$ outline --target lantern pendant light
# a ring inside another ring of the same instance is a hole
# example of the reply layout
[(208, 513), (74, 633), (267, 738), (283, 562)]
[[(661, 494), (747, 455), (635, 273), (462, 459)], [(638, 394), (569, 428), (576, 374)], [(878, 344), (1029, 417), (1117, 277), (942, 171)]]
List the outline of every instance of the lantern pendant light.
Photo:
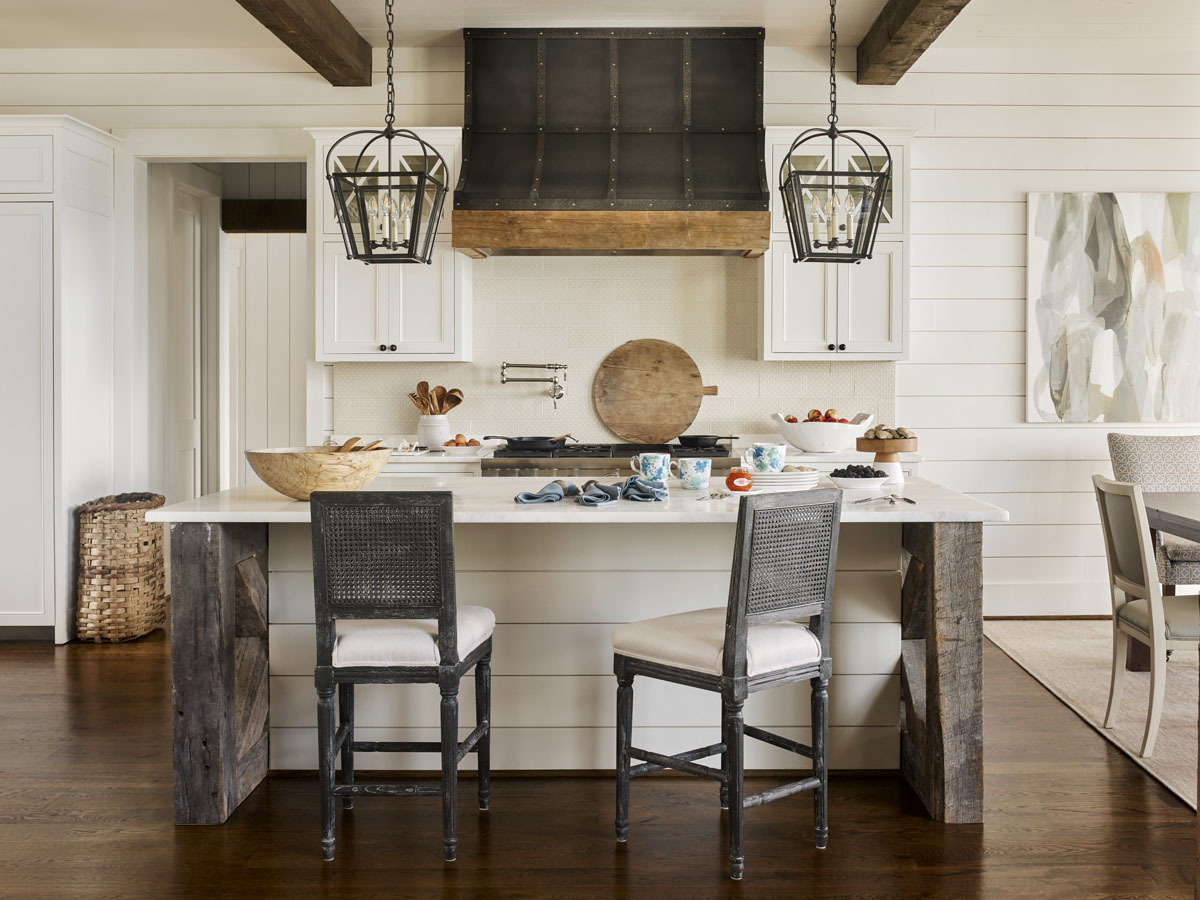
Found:
[[(836, 85), (836, 0), (830, 0), (830, 110), (827, 128), (811, 128), (798, 135), (780, 167), (779, 186), (788, 227), (794, 262), (860, 262), (871, 257), (892, 174), (892, 160), (887, 146), (877, 136), (863, 130), (838, 128)], [(805, 168), (796, 168), (796, 158), (815, 164)]]
[[(346, 134), (331, 146), (326, 156), (326, 176), (334, 202), (335, 215), (343, 237), (347, 258), (361, 260), (365, 263), (430, 263), (446, 193), (447, 167), (439, 152), (411, 130), (395, 128), (393, 70), (394, 39), (393, 26), (393, 0), (384, 0), (387, 29), (387, 108), (383, 130), (363, 129)], [(337, 147), (350, 140), (350, 166), (337, 171)]]

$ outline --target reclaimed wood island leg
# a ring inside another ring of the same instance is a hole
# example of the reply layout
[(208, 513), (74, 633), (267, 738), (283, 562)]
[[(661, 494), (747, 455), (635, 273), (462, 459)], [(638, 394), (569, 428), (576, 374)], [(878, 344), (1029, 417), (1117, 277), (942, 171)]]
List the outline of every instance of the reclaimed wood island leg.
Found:
[(983, 822), (982, 593), (982, 527), (981, 523), (934, 522), (903, 525), (904, 575), (901, 602), (901, 693), (903, 708), (901, 740), (901, 772), (935, 821), (960, 824)]
[(176, 824), (222, 824), (267, 774), (269, 690), (268, 676), (267, 559), (268, 533), (266, 524), (175, 523), (171, 527), (172, 594), (171, 599), (171, 640), (174, 723), (174, 807)]

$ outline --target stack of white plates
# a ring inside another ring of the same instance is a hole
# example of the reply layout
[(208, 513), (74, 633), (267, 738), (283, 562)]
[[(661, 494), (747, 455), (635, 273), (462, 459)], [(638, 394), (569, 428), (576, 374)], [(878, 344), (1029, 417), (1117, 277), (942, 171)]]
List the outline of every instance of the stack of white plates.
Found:
[(753, 482), (752, 490), (786, 491), (808, 490), (817, 486), (819, 475), (818, 470), (807, 467), (799, 467), (799, 471), (767, 472), (756, 472), (752, 474)]

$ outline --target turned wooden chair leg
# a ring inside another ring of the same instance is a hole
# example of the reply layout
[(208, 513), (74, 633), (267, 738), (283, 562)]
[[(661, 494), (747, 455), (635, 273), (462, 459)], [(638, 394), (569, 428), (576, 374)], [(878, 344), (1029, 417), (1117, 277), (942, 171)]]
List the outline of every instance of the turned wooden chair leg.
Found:
[(335, 798), (332, 792), (334, 783), (334, 748), (335, 732), (334, 687), (331, 685), (318, 687), (318, 710), (319, 776), (321, 799), (322, 823), (322, 852), (324, 860), (329, 861), (334, 858), (335, 842)]
[(814, 678), (811, 683), (811, 707), (813, 766), (814, 774), (820, 781), (820, 786), (814, 790), (814, 818), (815, 844), (818, 849), (826, 849), (828, 834), (828, 816), (827, 805), (828, 783), (828, 704), (827, 681), (822, 678)]
[(1108, 705), (1104, 721), (1104, 728), (1113, 728), (1120, 704), (1123, 690), (1123, 683), (1128, 645), (1135, 640), (1117, 629), (1114, 623), (1113, 634), (1113, 650), (1112, 667)]
[(726, 755), (728, 762), (728, 788), (730, 843), (729, 868), (731, 880), (741, 880), (744, 869), (743, 836), (744, 821), (743, 792), (744, 771), (742, 702), (726, 702), (723, 707), (723, 731), (726, 736)]
[[(352, 746), (354, 737), (354, 685), (349, 683), (341, 683), (339, 687), (339, 695), (338, 706), (340, 725), (347, 727), (347, 735), (341, 750), (341, 761), (342, 783), (349, 785), (354, 784), (354, 755)], [(343, 801), (343, 808), (348, 810), (354, 807), (354, 796), (344, 796)]]
[(457, 763), (458, 747), (458, 684), (441, 688), (441, 743), (443, 822), (443, 853), (445, 861), (454, 861), (456, 857)]
[(483, 658), (477, 663), (475, 673), (476, 707), (476, 726), (486, 723), (486, 730), (477, 745), (478, 779), (478, 806), (481, 811), (488, 811), (490, 803), (490, 718), (491, 709), (490, 677), (490, 656)]
[(618, 671), (616, 749), (616, 810), (615, 829), (617, 842), (627, 841), (628, 831), (630, 788), (630, 756), (633, 703), (633, 676)]

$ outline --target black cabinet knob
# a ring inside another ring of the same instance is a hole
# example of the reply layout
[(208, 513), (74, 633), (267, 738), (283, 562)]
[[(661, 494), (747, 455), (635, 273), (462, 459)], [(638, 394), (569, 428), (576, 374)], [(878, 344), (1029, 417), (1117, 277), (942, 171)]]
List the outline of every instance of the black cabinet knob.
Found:
[(389, 348), (390, 351), (395, 351), (397, 350), (397, 346), (396, 344), (392, 344)]
[(381, 352), (387, 350), (387, 346), (385, 344), (381, 344), (380, 346), (379, 344), (379, 349)]
[(836, 349), (834, 344), (829, 344), (828, 346), (828, 350), (832, 351)]
[(841, 351), (845, 351), (847, 346), (843, 343), (838, 345), (838, 350)]

